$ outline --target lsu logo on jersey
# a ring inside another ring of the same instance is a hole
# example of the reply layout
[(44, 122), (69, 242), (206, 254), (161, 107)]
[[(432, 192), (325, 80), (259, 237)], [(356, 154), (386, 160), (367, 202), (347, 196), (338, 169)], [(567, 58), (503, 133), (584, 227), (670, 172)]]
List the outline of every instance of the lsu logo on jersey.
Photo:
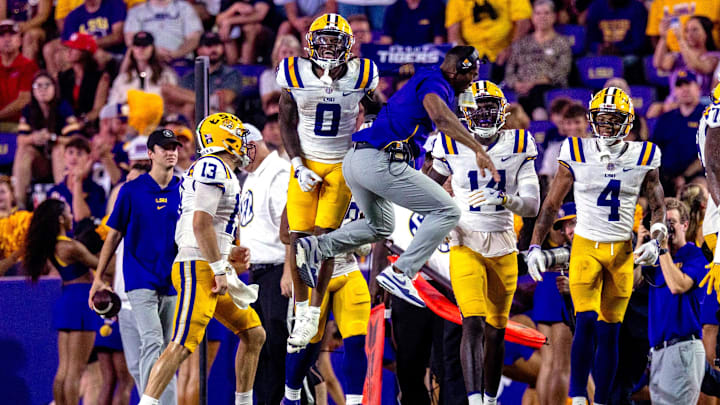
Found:
[[(414, 237), (417, 230), (424, 220), (424, 216), (413, 212), (409, 220), (409, 230)], [(437, 250), (442, 253), (448, 253), (450, 250), (449, 244), (446, 242), (444, 242), (438, 246)]]
[(245, 227), (252, 221), (254, 217), (253, 204), (253, 194), (252, 190), (247, 190), (243, 195), (240, 207), (240, 223), (241, 227)]
[(346, 224), (354, 221), (360, 218), (360, 214), (361, 212), (355, 201), (351, 201), (350, 205), (349, 205), (344, 218), (343, 223), (344, 224)]

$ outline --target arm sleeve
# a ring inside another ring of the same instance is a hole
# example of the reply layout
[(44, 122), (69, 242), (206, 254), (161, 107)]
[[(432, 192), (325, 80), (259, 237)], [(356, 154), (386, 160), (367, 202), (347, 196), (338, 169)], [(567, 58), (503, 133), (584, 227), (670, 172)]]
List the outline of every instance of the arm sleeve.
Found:
[(417, 90), (417, 99), (422, 105), (425, 95), (432, 93), (437, 94), (442, 99), (449, 105), (450, 105), (452, 98), (449, 85), (444, 80), (437, 76), (431, 76), (423, 80), (420, 84)]
[(129, 221), (131, 212), (130, 195), (129, 187), (122, 186), (119, 191), (115, 204), (107, 221), (107, 226), (125, 235)]
[(373, 76), (370, 83), (366, 88), (366, 92), (371, 92), (375, 91), (379, 83), (379, 71), (377, 66), (374, 61), (370, 61)]
[(200, 211), (205, 212), (213, 216), (215, 216), (218, 205), (223, 193), (222, 190), (217, 187), (207, 184), (196, 182), (194, 185), (196, 194), (194, 211)]
[(535, 217), (538, 213), (540, 202), (540, 190), (538, 178), (531, 160), (522, 164), (517, 176), (518, 186), (518, 195), (510, 196), (505, 206), (514, 213), (523, 217)]
[(698, 248), (697, 255), (690, 260), (683, 264), (681, 271), (693, 280), (695, 286), (698, 285), (707, 273), (708, 270), (706, 269), (707, 261), (702, 254)]

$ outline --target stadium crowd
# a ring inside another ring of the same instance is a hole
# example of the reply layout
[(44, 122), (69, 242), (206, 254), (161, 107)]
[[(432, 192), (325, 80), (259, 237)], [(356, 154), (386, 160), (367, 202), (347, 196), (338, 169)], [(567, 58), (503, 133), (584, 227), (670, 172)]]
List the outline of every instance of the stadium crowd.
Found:
[[(658, 164), (667, 221), (671, 259), (635, 269), (632, 294), (621, 324), (607, 334), (617, 334), (619, 355), (608, 382), (599, 369), (581, 389), (591, 396), (599, 384), (610, 404), (669, 403), (699, 395), (698, 404), (716, 404), (720, 381), (706, 381), (718, 371), (718, 296), (698, 287), (712, 259), (717, 236), (708, 230), (705, 212), (713, 206), (696, 135), (709, 108), (720, 102), (720, 0), (678, 0), (396, 0), (8, 0), (0, 3), (0, 145), (4, 145), (0, 181), (0, 276), (60, 276), (78, 291), (62, 299), (82, 302), (83, 313), (56, 315), (60, 363), (53, 391), (55, 404), (128, 404), (133, 386), (146, 387), (152, 366), (169, 342), (185, 341), (173, 333), (174, 289), (122, 276), (123, 249), (163, 249), (167, 241), (144, 240), (130, 218), (132, 194), (121, 186), (144, 175), (158, 182), (132, 192), (152, 194), (158, 204), (171, 204), (161, 190), (182, 187), (165, 174), (180, 177), (194, 166), (202, 141), (195, 117), (194, 56), (208, 56), (210, 113), (229, 113), (239, 117), (254, 148), (254, 162), (237, 169), (238, 184), (267, 190), (249, 197), (265, 204), (248, 213), (244, 191), (234, 210), (242, 246), (249, 248), (249, 259), (234, 258), (260, 288), (248, 329), (233, 332), (242, 340), (237, 359), (258, 364), (257, 372), (238, 363), (237, 402), (254, 395), (256, 404), (277, 404), (289, 395), (286, 365), (292, 364), (286, 315), (300, 278), (290, 276), (295, 266), (294, 240), (298, 225), (287, 184), (302, 174), (285, 137), (282, 114), (291, 86), (288, 62), (307, 55), (312, 21), (331, 12), (346, 17), (354, 39), (351, 53), (370, 59), (367, 69), (380, 69), (379, 80), (358, 81), (379, 104), (388, 101), (424, 66), (382, 64), (373, 58), (387, 45), (398, 52), (433, 52), (448, 44), (473, 46), (482, 60), (479, 79), (495, 83), (508, 103), (503, 129), (531, 134), (541, 202), (553, 193), (553, 180), (563, 169), (563, 145), (594, 136), (588, 107), (593, 95), (605, 88), (622, 89), (634, 104), (634, 124), (624, 140), (644, 142), (663, 151)], [(572, 245), (577, 218), (573, 192), (558, 198), (562, 205), (545, 239), (533, 241), (537, 215), (515, 216), (516, 251), (525, 252), (537, 245), (560, 256), (538, 284), (532, 281), (522, 253), (518, 258), (520, 271), (509, 319), (543, 333), (550, 343), (537, 349), (506, 342), (502, 368), (505, 376), (528, 384), (522, 404), (564, 405), (578, 388), (571, 386), (571, 345), (586, 320), (575, 316), (563, 248)], [(369, 302), (374, 306), (384, 302), (392, 307), (391, 326), (396, 360), (388, 367), (396, 373), (402, 405), (468, 403), (467, 383), (459, 366), (464, 328), (384, 292), (374, 281), (390, 252), (378, 241), (370, 254), (358, 255), (359, 268), (369, 280)], [(335, 301), (335, 319), (327, 320), (327, 302), (311, 346), (321, 353), (305, 373), (318, 403), (359, 404), (363, 395), (348, 395), (350, 369), (334, 370), (326, 353), (356, 344), (359, 332), (341, 322)], [(182, 366), (160, 403), (197, 404), (198, 359), (194, 353)], [(640, 248), (654, 236), (654, 200), (643, 193), (634, 211), (632, 247)], [(124, 310), (105, 322), (87, 307), (93, 293), (110, 285), (121, 297)], [(647, 354), (687, 340), (694, 342), (671, 376), (658, 355), (648, 364)], [(215, 320), (207, 327), (211, 365), (225, 327)], [(430, 282), (453, 302), (449, 271), (431, 261), (428, 265), (449, 280)], [(361, 128), (373, 107), (362, 103), (352, 131)], [(152, 305), (158, 316), (142, 320), (128, 311)], [(419, 159), (433, 164), (433, 144), (428, 142)], [(166, 263), (168, 279), (173, 256), (139, 260)], [(670, 391), (681, 389), (692, 376), (690, 397)], [(169, 164), (163, 151), (172, 144), (176, 155)], [(312, 223), (306, 232), (339, 227)], [(399, 228), (414, 218), (395, 214)], [(334, 277), (327, 288), (339, 298), (340, 294)], [(44, 240), (54, 233), (59, 236), (49, 249)], [(104, 252), (108, 239), (117, 242), (111, 251)], [(492, 390), (485, 405), (496, 403)], [(138, 289), (155, 294), (140, 297)]]

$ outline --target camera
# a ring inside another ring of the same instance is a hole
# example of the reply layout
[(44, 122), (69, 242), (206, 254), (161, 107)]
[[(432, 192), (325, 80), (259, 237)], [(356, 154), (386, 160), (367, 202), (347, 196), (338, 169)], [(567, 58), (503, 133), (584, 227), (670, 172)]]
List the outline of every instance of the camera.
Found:
[[(559, 247), (551, 249), (542, 250), (542, 252), (545, 262), (547, 268), (549, 268), (558, 265), (566, 265), (569, 263), (570, 255), (570, 249), (567, 247)], [(526, 259), (527, 251), (522, 252), (522, 256)]]

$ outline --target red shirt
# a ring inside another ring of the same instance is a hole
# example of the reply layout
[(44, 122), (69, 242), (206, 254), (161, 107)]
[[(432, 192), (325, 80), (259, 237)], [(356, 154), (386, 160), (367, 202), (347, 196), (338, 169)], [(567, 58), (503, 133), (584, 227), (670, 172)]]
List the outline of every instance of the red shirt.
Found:
[[(0, 109), (5, 107), (16, 99), (21, 91), (31, 91), (31, 87), (33, 76), (37, 72), (38, 68), (37, 64), (32, 60), (26, 58), (19, 53), (9, 67), (5, 66), (0, 62)], [(19, 121), (20, 113), (14, 119)]]

